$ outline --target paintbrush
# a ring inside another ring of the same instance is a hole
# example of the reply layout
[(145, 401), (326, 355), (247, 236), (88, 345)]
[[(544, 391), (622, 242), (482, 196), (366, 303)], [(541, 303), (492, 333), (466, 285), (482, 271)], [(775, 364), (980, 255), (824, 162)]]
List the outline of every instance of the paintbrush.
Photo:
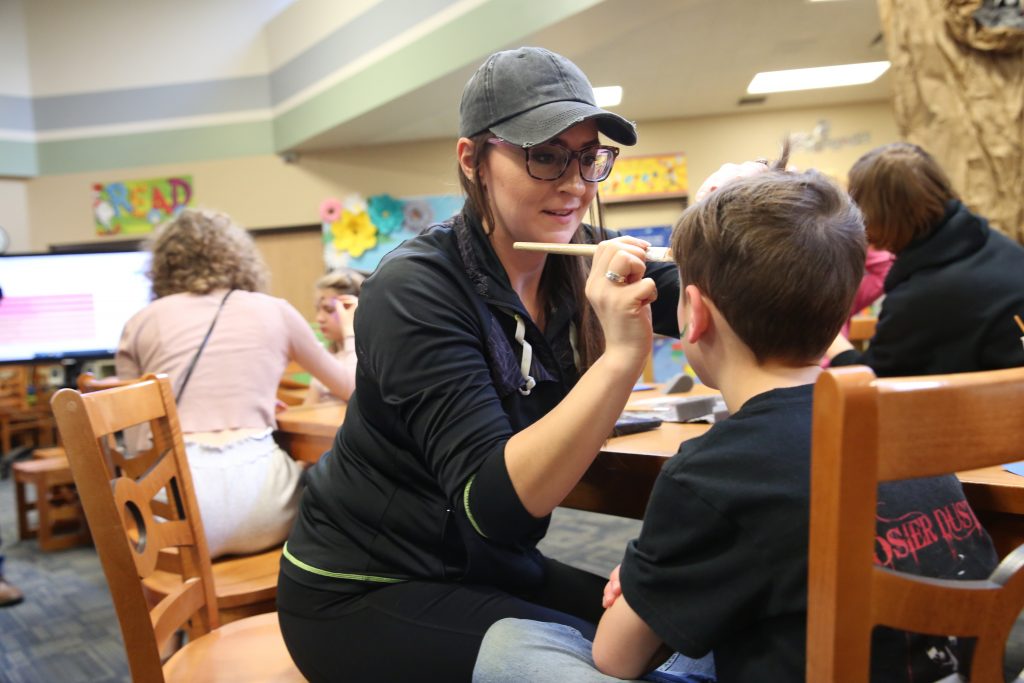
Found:
[[(529, 242), (514, 242), (514, 248), (518, 250), (533, 251), (564, 255), (592, 256), (597, 249), (597, 245), (591, 244), (576, 244)], [(650, 262), (669, 261), (673, 260), (671, 253), (667, 247), (649, 247), (646, 252), (646, 260)]]

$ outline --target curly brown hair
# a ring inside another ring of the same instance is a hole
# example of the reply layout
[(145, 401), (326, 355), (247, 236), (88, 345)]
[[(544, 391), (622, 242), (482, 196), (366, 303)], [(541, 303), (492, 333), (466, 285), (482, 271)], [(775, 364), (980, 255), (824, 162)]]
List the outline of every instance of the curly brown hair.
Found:
[(159, 227), (145, 245), (153, 253), (148, 275), (152, 282), (152, 291), (155, 298), (181, 293), (205, 294), (218, 289), (236, 289), (258, 292), (265, 291), (268, 280), (268, 270), (250, 235), (233, 221), (227, 214), (214, 211), (185, 209), (169, 222)]

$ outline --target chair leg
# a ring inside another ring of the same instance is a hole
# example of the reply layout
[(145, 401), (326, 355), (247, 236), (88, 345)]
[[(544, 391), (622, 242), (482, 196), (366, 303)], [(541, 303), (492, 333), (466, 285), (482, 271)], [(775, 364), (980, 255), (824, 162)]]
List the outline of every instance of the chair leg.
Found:
[(51, 502), (50, 500), (51, 492), (45, 477), (38, 482), (36, 494), (37, 500), (38, 530), (38, 543), (40, 550), (47, 551), (53, 548), (53, 520), (51, 514)]
[[(67, 482), (68, 473), (60, 472), (41, 478), (37, 495), (39, 499), (38, 509), (39, 515), (39, 549), (46, 552), (78, 546), (91, 542), (91, 537), (80, 502), (73, 484)], [(58, 524), (61, 528), (58, 534)]]
[[(90, 543), (92, 539), (82, 507), (66, 464), (62, 468), (60, 461), (44, 460), (29, 461), (25, 466), (15, 468), (15, 488), (19, 536), (23, 539), (37, 538), (40, 551), (52, 551)], [(29, 500), (29, 486), (34, 487), (34, 500)], [(47, 470), (38, 468), (40, 464), (50, 468), (56, 465), (56, 469)], [(30, 513), (35, 510), (35, 520), (30, 519)]]
[(29, 522), (29, 511), (36, 508), (35, 502), (27, 500), (26, 481), (15, 474), (15, 486), (17, 519), (19, 538), (23, 540), (31, 539), (36, 537), (36, 533), (35, 529), (31, 528)]

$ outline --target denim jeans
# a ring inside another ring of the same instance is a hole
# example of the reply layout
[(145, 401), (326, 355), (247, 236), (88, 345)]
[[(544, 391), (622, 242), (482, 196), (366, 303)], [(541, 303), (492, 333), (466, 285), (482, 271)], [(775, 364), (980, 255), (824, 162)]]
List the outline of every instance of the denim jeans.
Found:
[[(518, 683), (525, 680), (534, 683), (616, 683), (622, 680), (599, 672), (592, 659), (592, 643), (573, 628), (565, 625), (518, 619), (503, 619), (492, 626), (486, 633), (479, 652), (473, 674), (473, 683)], [(711, 683), (715, 682), (713, 658), (711, 654), (696, 660), (676, 654), (661, 667), (639, 680), (672, 683)]]

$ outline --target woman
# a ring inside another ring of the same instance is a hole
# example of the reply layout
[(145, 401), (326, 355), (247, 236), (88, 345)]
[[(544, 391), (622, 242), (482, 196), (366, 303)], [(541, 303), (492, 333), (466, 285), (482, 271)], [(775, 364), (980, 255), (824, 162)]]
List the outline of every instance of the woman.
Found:
[(319, 343), (308, 324), (288, 302), (262, 294), (267, 278), (266, 269), (250, 236), (223, 213), (186, 210), (158, 230), (151, 241), (152, 259), (149, 275), (155, 300), (126, 323), (116, 356), (117, 375), (128, 379), (152, 372), (168, 372), (175, 390), (178, 412), (211, 556), (256, 552), (281, 543), (291, 527), (298, 506), (300, 466), (274, 443), (276, 388), (287, 364), (292, 358), (339, 395), (348, 398), (354, 386), (353, 370), (338, 363)]
[[(317, 311), (316, 320), (322, 334), (328, 342), (328, 349), (346, 368), (353, 369), (356, 362), (354, 333), (354, 317), (358, 304), (358, 298), (364, 278), (359, 272), (345, 268), (329, 272), (316, 282), (317, 298)], [(313, 404), (333, 398), (337, 399), (323, 383), (313, 377), (304, 404)]]
[(672, 264), (644, 264), (646, 242), (626, 237), (601, 244), (592, 260), (512, 250), (513, 241), (598, 242), (601, 232), (581, 222), (618, 150), (599, 145), (598, 131), (625, 145), (636, 142), (633, 124), (595, 106), (589, 81), (570, 60), (537, 47), (492, 54), (469, 81), (462, 97), (457, 155), (459, 176), (468, 200), (462, 213), (391, 252), (364, 285), (356, 324), (357, 386), (332, 451), (311, 469), (299, 517), (286, 545), (278, 594), (279, 618), (289, 651), (309, 680), (469, 680), (482, 634), (498, 619), (519, 614), (564, 623), (590, 633), (600, 613), (604, 579), (544, 558), (535, 547), (546, 531), (550, 513), (573, 488), (610, 433), (651, 350), (653, 317), (657, 331), (678, 337), (673, 302), (678, 298), (678, 276)]
[(869, 151), (854, 164), (849, 175), (849, 192), (864, 214), (868, 240), (874, 247), (892, 252), (896, 258), (885, 280), (885, 293), (874, 337), (865, 353), (858, 353), (840, 336), (828, 351), (832, 366), (867, 364), (880, 376), (902, 376), (976, 371), (1024, 365), (1024, 358), (1014, 314), (1024, 314), (1024, 248), (989, 227), (985, 218), (971, 212), (960, 200), (942, 169), (924, 149), (910, 143), (894, 143)]

